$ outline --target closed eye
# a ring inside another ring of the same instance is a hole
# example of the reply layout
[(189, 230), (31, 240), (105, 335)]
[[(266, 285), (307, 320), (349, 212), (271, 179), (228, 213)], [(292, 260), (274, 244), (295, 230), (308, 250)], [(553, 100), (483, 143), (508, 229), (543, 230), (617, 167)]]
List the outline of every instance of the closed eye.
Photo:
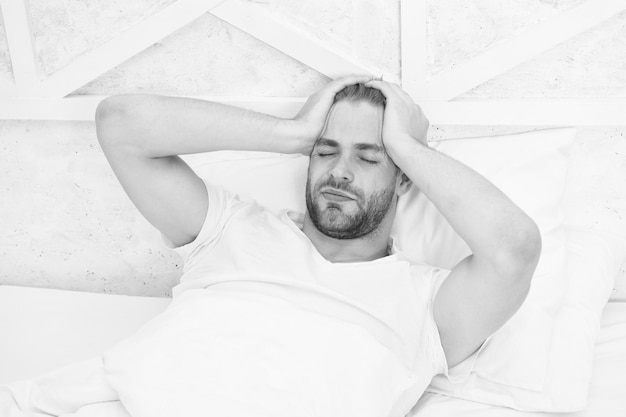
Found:
[(381, 161), (375, 160), (364, 158), (359, 158), (363, 161), (370, 164), (377, 164)]

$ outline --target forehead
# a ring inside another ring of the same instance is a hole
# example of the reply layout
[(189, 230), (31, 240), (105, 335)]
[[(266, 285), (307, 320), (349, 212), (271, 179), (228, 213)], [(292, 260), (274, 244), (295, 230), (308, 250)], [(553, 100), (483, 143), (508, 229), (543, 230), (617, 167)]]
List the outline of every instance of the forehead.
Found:
[(342, 146), (349, 146), (359, 143), (366, 143), (382, 145), (382, 128), (383, 108), (364, 101), (354, 102), (342, 101), (334, 104), (330, 111), (325, 129), (321, 137), (337, 141)]

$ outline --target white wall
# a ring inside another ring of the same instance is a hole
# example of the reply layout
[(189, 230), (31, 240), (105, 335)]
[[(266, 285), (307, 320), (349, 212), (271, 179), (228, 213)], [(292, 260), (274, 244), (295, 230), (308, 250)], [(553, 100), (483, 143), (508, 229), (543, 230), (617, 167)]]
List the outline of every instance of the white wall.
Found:
[[(123, 294), (160, 296), (169, 294), (181, 274), (179, 257), (161, 245), (158, 234), (136, 211), (113, 176), (98, 146), (92, 122), (0, 121), (0, 283)], [(78, 90), (75, 94), (110, 94), (136, 92), (200, 95), (307, 96), (326, 83), (328, 78), (210, 15), (206, 15)], [(626, 97), (626, 12), (615, 18), (462, 95), (455, 100), (502, 98), (555, 98)], [(432, 75), (467, 58), (583, 1), (533, 0), (475, 0), (463, 2), (438, 0), (429, 2), (429, 70)], [(399, 76), (400, 70), (399, 2), (383, 0), (302, 1), (270, 0), (257, 3), (363, 62)], [(30, 3), (38, 64), (45, 73), (52, 73), (86, 50), (98, 46), (129, 25), (172, 2), (153, 0), (111, 1), (50, 0)], [(626, 231), (626, 122), (623, 128), (586, 127), (580, 130), (573, 154), (567, 197), (572, 221), (599, 229)], [(432, 139), (526, 129), (522, 127), (498, 128), (488, 127), (432, 126)], [(0, 23), (0, 80), (13, 78), (4, 32)]]

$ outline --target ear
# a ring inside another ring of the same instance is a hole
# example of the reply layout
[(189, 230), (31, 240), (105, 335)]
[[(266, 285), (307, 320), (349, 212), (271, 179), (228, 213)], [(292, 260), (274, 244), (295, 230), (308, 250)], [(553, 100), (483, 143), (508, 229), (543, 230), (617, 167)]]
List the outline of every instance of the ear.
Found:
[(401, 173), (397, 176), (396, 183), (396, 194), (399, 196), (404, 194), (409, 191), (412, 185), (412, 182), (407, 175), (402, 172), (399, 172)]

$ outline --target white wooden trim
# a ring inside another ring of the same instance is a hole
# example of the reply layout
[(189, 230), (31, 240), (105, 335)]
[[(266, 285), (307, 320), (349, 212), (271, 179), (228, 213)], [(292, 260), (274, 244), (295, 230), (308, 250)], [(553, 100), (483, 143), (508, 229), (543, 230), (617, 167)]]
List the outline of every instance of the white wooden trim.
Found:
[(606, 100), (507, 100), (436, 102), (437, 101), (423, 102), (419, 103), (432, 124), (443, 125), (496, 125), (565, 126), (626, 126), (626, 99)]
[(429, 84), (427, 98), (431, 100), (450, 100), (533, 57), (597, 25), (608, 18), (612, 17), (626, 9), (626, 0), (590, 0), (537, 25), (518, 37), (494, 46), (476, 57), (466, 62), (457, 63), (453, 69), (447, 69), (436, 75)]
[(7, 80), (1, 79), (0, 80), (0, 97), (5, 97), (3, 98), (11, 97), (15, 97), (17, 94), (17, 90), (15, 85)]
[(214, 7), (224, 0), (178, 0), (162, 10), (136, 24), (109, 42), (76, 58), (71, 64), (48, 77), (42, 84), (38, 95), (42, 97), (64, 97), (119, 64), (140, 52), (194, 20)]
[[(569, 126), (626, 126), (626, 99), (609, 100), (522, 100), (438, 102), (430, 101), (418, 102), (433, 125), (488, 125)], [(62, 99), (0, 99), (0, 119), (33, 120), (66, 120), (89, 121), (93, 120), (97, 104), (107, 96), (73, 96)], [(197, 97), (197, 98), (215, 101), (282, 117), (293, 117), (305, 101), (306, 97), (282, 97), (274, 98), (252, 97), (215, 97)]]
[(9, 88), (3, 91), (12, 95), (21, 94), (27, 95), (36, 88), (40, 81), (40, 77), (34, 49), (34, 38), (32, 32), (30, 15), (28, 7), (28, 0), (0, 0), (0, 6), (3, 18), (16, 88), (15, 89)]
[(401, 15), (400, 30), (401, 36), (400, 40), (401, 44), (401, 65), (402, 87), (413, 97), (417, 99), (425, 97), (427, 92), (428, 64), (428, 48), (427, 29), (428, 7), (427, 0), (401, 0), (401, 6), (400, 11)]
[[(108, 96), (90, 95), (79, 95), (60, 99), (52, 98), (22, 98), (8, 99), (0, 98), (0, 120), (58, 120), (93, 121), (97, 105)], [(214, 96), (212, 97), (194, 97), (196, 98), (219, 102), (264, 113), (271, 114), (281, 117), (293, 117), (307, 99), (296, 97), (274, 98), (258, 97)]]
[(293, 58), (331, 78), (336, 78), (341, 76), (355, 73), (380, 75), (381, 70), (374, 68), (369, 68), (352, 60), (346, 56), (345, 52), (339, 51), (328, 45), (323, 43), (313, 36), (283, 19), (279, 20), (262, 8), (251, 3), (238, 0), (229, 0), (211, 10), (212, 14)]

